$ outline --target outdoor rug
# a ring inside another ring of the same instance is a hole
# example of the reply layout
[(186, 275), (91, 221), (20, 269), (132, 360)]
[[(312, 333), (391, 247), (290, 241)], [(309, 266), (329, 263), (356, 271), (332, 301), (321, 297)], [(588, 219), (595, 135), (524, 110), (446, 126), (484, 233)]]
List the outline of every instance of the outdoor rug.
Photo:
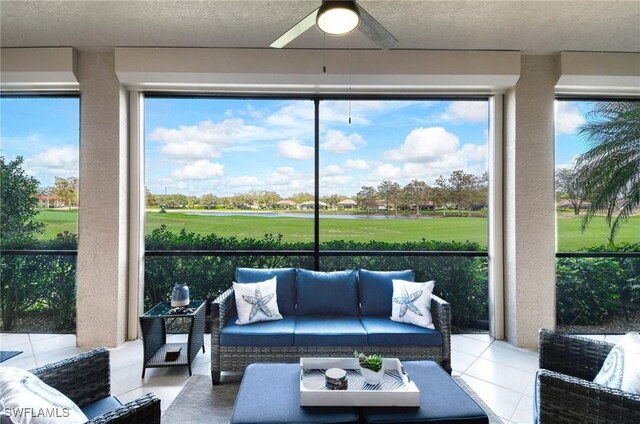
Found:
[[(240, 381), (224, 382), (216, 386), (212, 386), (211, 377), (203, 375), (193, 375), (173, 402), (162, 416), (162, 424), (172, 424), (184, 422), (190, 422), (194, 423), (203, 422), (203, 417), (206, 417), (206, 422), (216, 424), (229, 424)], [(503, 423), (500, 419), (460, 377), (453, 377), (457, 384), (467, 392), (484, 410), (489, 418), (489, 424), (495, 424)]]
[(0, 363), (5, 361), (9, 359), (22, 353), (22, 351), (0, 351)]

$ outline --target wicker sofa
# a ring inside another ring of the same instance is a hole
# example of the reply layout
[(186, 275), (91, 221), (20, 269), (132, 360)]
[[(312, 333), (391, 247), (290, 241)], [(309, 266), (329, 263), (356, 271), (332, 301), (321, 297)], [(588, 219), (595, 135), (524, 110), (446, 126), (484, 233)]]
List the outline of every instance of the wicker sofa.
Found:
[[(324, 284), (307, 286), (305, 278), (322, 278), (340, 273), (318, 273), (290, 268), (276, 269), (261, 269), (239, 268), (236, 272), (236, 282), (243, 283), (261, 281), (276, 276), (278, 305), (284, 319), (239, 326), (235, 324), (236, 308), (233, 288), (229, 289), (212, 302), (211, 357), (212, 383), (219, 384), (221, 371), (243, 371), (249, 365), (256, 362), (298, 362), (301, 357), (351, 357), (355, 350), (377, 353), (387, 357), (397, 357), (403, 360), (418, 360), (431, 359), (439, 362), (450, 374), (451, 368), (450, 334), (451, 329), (450, 304), (436, 296), (432, 296), (431, 310), (435, 331), (389, 320), (391, 306), (392, 278), (413, 279), (413, 271), (377, 272), (362, 270), (344, 271), (351, 282), (352, 292), (342, 293), (342, 283), (333, 286), (331, 280)], [(327, 313), (323, 314), (309, 306), (309, 299), (316, 303), (320, 299), (351, 299), (356, 296), (352, 309), (341, 314)], [(357, 287), (352, 285), (354, 272)]]
[(90, 424), (122, 423), (135, 424), (152, 424), (161, 422), (161, 413), (160, 400), (155, 393), (151, 392), (123, 405), (118, 400), (111, 396), (110, 353), (107, 348), (101, 347), (61, 361), (30, 370), (29, 371), (45, 383), (61, 392), (74, 402), (87, 416)]
[(581, 337), (557, 333), (543, 329), (539, 332), (539, 368), (536, 378), (536, 396), (535, 401), (537, 417), (539, 424), (604, 423), (636, 423), (640, 421), (640, 395), (606, 387), (593, 382), (614, 344)]

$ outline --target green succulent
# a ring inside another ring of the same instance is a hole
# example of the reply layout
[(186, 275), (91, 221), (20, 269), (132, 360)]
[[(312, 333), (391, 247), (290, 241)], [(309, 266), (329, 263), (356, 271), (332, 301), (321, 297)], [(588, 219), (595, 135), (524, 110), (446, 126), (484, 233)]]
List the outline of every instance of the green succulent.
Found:
[(377, 372), (383, 367), (383, 359), (381, 355), (375, 354), (371, 355), (367, 355), (362, 352), (355, 351), (354, 355), (358, 360), (361, 367), (368, 369), (372, 371)]

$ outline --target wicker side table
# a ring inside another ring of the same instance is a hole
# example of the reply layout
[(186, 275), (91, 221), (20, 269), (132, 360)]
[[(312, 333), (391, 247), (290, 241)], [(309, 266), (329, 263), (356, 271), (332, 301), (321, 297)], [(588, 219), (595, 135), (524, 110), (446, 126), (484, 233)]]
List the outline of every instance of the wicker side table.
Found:
[[(144, 358), (142, 374), (143, 379), (147, 368), (187, 366), (189, 370), (189, 375), (192, 376), (191, 364), (201, 347), (205, 353), (204, 340), (205, 312), (206, 314), (205, 301), (192, 301), (186, 308), (191, 308), (194, 312), (179, 314), (171, 314), (170, 302), (163, 302), (159, 303), (139, 318), (142, 333), (144, 353)], [(178, 319), (189, 320), (189, 330), (187, 343), (166, 343), (166, 320)], [(168, 349), (180, 348), (179, 358), (167, 361), (165, 357)]]

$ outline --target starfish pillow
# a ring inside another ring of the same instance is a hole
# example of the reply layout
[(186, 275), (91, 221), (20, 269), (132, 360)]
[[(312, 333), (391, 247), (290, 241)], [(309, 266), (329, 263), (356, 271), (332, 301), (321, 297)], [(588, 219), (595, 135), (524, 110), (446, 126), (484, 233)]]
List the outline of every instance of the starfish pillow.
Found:
[(393, 279), (392, 311), (391, 320), (398, 322), (408, 323), (427, 328), (434, 329), (430, 308), (431, 304), (431, 295), (434, 287), (435, 281), (431, 281), (419, 283), (402, 280)]
[(237, 313), (237, 319), (236, 324), (243, 325), (263, 321), (279, 320), (283, 318), (278, 309), (276, 291), (276, 276), (269, 280), (255, 283), (239, 283), (233, 282)]

